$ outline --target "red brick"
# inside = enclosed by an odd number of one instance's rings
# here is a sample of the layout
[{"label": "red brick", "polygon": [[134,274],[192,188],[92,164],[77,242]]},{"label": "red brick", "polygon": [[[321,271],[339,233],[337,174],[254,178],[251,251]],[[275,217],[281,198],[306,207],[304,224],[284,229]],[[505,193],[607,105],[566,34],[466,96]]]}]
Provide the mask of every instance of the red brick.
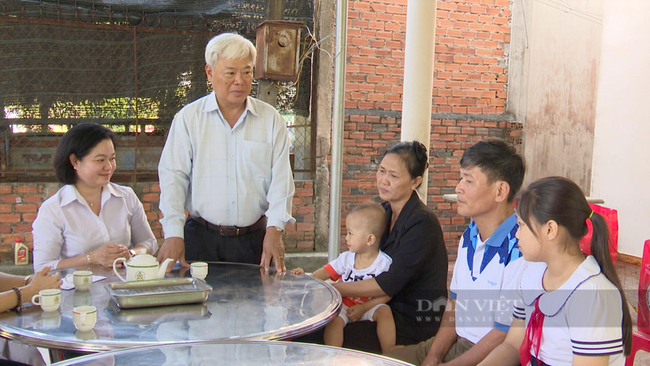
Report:
[{"label": "red brick", "polygon": [[350,7],[356,10],[370,10],[370,4],[365,2],[357,1],[355,1],[350,4]]},{"label": "red brick", "polygon": [[25,222],[32,223],[35,219],[37,215],[35,214],[30,213],[26,213],[22,215],[23,222]]},{"label": "red brick", "polygon": [[27,185],[27,184],[23,185],[20,185],[16,186],[16,192],[19,193],[36,193],[37,191],[37,186],[32,184]]},{"label": "red brick", "polygon": [[151,193],[147,194],[143,194],[141,198],[142,201],[145,202],[158,202],[159,200],[159,194]]},{"label": "red brick", "polygon": [[5,195],[3,194],[8,194],[12,193],[12,187],[11,185],[3,184],[1,185],[0,186],[0,194]]},{"label": "red brick", "polygon": [[41,195],[24,195],[22,200],[24,201],[22,202],[35,203],[41,203],[43,200],[44,202],[44,197]]},{"label": "red brick", "polygon": [[19,202],[23,200],[22,199],[20,196],[11,194],[6,194],[8,195],[1,195],[0,197],[0,201],[3,202],[14,204]]},{"label": "red brick", "polygon": [[21,222],[21,216],[18,214],[0,214],[0,223],[17,223]]},{"label": "red brick", "polygon": [[402,6],[387,6],[386,8],[386,12],[393,14],[401,14],[405,12],[406,8]]},{"label": "red brick", "polygon": [[14,234],[4,234],[0,235],[0,240],[2,243],[9,244],[13,244],[18,239],[24,240],[24,238],[22,234],[12,233]]},{"label": "red brick", "polygon": [[37,205],[33,204],[18,204],[14,206],[16,212],[19,213],[36,213],[37,211]]},{"label": "red brick", "polygon": [[[294,195],[296,197],[309,197],[313,196],[313,190],[311,189],[296,189],[296,191]],[[295,199],[294,200],[295,202]]]},{"label": "red brick", "polygon": [[313,232],[314,230],[314,224],[298,223],[296,225],[296,230],[299,231],[308,231]]},{"label": "red brick", "polygon": [[33,231],[32,230],[32,226],[30,222],[29,224],[20,224],[14,225],[13,231],[16,232],[24,232],[24,233]]}]

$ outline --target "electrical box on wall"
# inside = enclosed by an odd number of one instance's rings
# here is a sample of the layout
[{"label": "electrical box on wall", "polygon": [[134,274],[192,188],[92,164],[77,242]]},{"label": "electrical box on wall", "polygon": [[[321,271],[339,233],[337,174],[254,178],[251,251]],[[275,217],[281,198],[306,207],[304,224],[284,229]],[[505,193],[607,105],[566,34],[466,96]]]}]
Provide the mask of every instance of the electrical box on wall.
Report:
[{"label": "electrical box on wall", "polygon": [[296,80],[299,72],[299,68],[300,46],[302,22],[288,21],[264,21],[257,26],[256,39],[257,57],[255,71],[255,78],[282,81],[291,81]]}]

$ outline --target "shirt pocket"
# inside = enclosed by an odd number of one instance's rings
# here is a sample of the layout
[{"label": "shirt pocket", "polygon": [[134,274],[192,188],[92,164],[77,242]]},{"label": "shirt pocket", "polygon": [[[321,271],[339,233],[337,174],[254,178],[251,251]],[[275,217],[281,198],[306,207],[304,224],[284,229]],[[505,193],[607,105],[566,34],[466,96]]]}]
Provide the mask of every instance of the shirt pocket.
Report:
[{"label": "shirt pocket", "polygon": [[240,165],[241,166],[242,176],[249,179],[257,179],[270,180],[271,176],[272,160],[272,144],[268,143],[244,140],[243,142],[242,155],[243,160]]}]

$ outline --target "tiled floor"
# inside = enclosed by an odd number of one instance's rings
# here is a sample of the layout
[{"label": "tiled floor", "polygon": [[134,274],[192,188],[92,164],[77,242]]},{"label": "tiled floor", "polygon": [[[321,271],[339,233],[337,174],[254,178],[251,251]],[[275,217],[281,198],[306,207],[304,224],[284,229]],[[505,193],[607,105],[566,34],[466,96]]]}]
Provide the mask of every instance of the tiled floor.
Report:
[{"label": "tiled floor", "polygon": [[[640,274],[640,268],[632,265],[626,265],[619,261],[616,266],[616,269],[625,292],[628,301],[635,309],[638,304],[638,289]],[[634,366],[650,366],[650,353],[642,351],[639,351],[636,356]],[[636,330],[637,315],[634,309],[631,307],[630,312],[631,310],[632,319],[635,330]],[[450,282],[453,271],[453,262],[450,266],[448,273],[448,282]]]}]

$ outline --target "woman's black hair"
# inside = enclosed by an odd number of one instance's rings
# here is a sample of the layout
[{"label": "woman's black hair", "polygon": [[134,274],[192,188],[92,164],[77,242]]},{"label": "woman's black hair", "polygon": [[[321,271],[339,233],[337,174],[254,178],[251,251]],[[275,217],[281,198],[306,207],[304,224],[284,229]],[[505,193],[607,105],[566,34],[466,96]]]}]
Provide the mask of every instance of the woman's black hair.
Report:
[{"label": "woman's black hair", "polygon": [[[580,188],[571,180],[561,177],[548,177],[537,180],[519,194],[516,205],[517,213],[527,226],[531,228],[532,218],[537,223],[544,223],[553,220],[559,225],[565,228],[576,244],[588,231],[586,220],[591,220],[593,227],[593,235],[591,241],[591,252],[599,264],[602,272],[617,288],[622,299],[623,317],[622,328],[624,340],[624,354],[629,355],[632,343],[632,323],[626,298],[609,252],[610,245],[608,225],[600,214],[593,212]],[[580,250],[579,248],[568,248]]]},{"label": "woman's black hair", "polygon": [[402,142],[398,143],[385,152],[383,156],[390,154],[396,154],[404,163],[410,175],[411,179],[414,179],[418,177],[422,177],[429,165],[428,160],[427,149],[424,144],[418,141],[414,141],[410,142]]},{"label": "woman's black hair", "polygon": [[62,137],[57,148],[54,160],[55,173],[59,182],[66,184],[76,184],[77,176],[70,160],[70,155],[73,154],[80,160],[84,157],[96,146],[103,140],[110,139],[115,147],[115,134],[109,129],[98,124],[84,123],[75,126],[66,133]]}]

